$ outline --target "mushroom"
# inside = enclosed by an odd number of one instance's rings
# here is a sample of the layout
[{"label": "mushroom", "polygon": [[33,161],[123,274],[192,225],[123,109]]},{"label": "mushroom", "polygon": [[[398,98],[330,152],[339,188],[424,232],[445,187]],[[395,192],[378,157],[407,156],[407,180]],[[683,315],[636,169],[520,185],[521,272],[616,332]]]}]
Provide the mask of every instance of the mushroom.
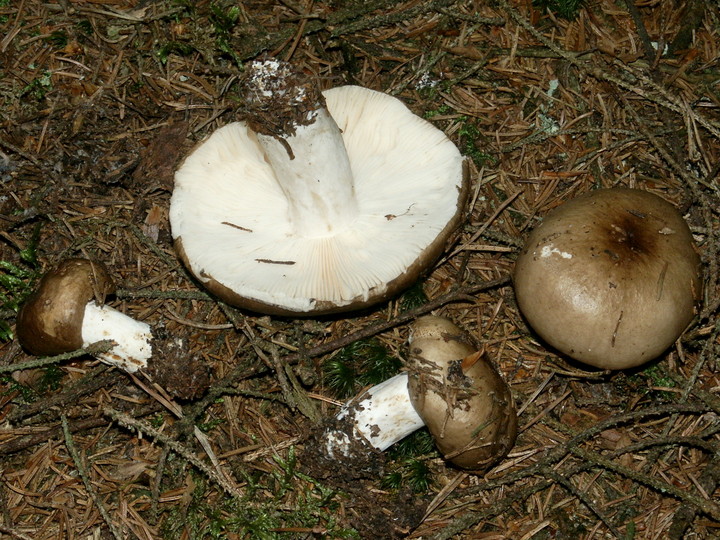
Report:
[{"label": "mushroom", "polygon": [[356,86],[344,86],[321,92],[300,72],[287,63],[270,59],[246,65],[245,87],[246,119],[222,126],[190,153],[176,172],[170,210],[172,234],[180,258],[203,285],[229,304],[271,314],[322,314],[363,308],[389,298],[410,284],[436,260],[459,222],[468,189],[465,163],[457,148],[441,131],[414,114],[395,97]]},{"label": "mushroom", "polygon": [[679,337],[694,317],[696,304],[701,295],[700,262],[689,227],[675,207],[657,195],[637,189],[614,188],[596,190],[565,203],[547,215],[540,225],[533,230],[517,260],[514,272],[514,287],[520,310],[530,325],[544,341],[562,353],[587,364],[604,369],[621,369],[634,367],[658,357]]},{"label": "mushroom", "polygon": [[424,421],[444,457],[458,467],[475,471],[484,470],[506,455],[515,443],[517,432],[517,415],[509,387],[483,354],[467,343],[465,334],[448,319],[428,316],[417,320],[413,328],[413,335],[410,345],[410,371],[408,385],[411,402]]},{"label": "mushroom", "polygon": [[115,286],[104,264],[86,259],[73,258],[65,260],[42,277],[36,290],[28,296],[18,313],[16,331],[20,343],[29,353],[37,355],[54,355],[76,350],[102,340],[112,340],[117,344],[108,351],[97,355],[98,359],[132,373],[146,366],[152,352],[152,333],[149,325],[131,318],[115,309],[102,304],[105,297],[114,293]]},{"label": "mushroom", "polygon": [[367,450],[368,445],[378,451],[382,451],[425,424],[444,457],[458,467],[474,471],[484,470],[507,454],[514,444],[517,432],[517,416],[509,387],[484,356],[467,343],[465,334],[450,321],[442,317],[426,316],[417,320],[411,328],[410,349],[410,371],[399,374],[371,388],[344,406],[322,438],[327,453],[331,458],[351,459]]}]

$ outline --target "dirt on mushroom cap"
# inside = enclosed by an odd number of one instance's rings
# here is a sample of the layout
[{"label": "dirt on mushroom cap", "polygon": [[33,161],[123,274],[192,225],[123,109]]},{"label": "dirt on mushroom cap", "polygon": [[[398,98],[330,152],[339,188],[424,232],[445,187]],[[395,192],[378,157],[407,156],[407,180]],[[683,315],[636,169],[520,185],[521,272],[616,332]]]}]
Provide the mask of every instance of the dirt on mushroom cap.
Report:
[{"label": "dirt on mushroom cap", "polygon": [[483,354],[467,343],[462,331],[447,320],[436,317],[425,317],[418,320],[421,327],[415,334],[423,337],[414,337],[410,349],[410,375],[408,384],[411,401],[431,432],[438,448],[446,458],[458,467],[474,471],[483,471],[505,456],[514,445],[517,433],[517,415],[509,387]]}]

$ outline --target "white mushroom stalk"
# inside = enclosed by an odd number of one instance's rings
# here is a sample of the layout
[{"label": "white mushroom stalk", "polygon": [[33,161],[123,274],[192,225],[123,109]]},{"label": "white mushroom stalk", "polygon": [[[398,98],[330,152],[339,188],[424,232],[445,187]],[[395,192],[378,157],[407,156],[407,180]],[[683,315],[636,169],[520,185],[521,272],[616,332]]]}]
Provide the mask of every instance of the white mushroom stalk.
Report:
[{"label": "white mushroom stalk", "polygon": [[152,343],[153,337],[151,328],[148,324],[134,319],[109,306],[99,306],[93,300],[85,306],[81,332],[84,347],[103,340],[112,340],[117,344],[107,351],[94,355],[103,362],[118,367],[128,372],[133,373],[142,368],[146,368],[152,355]]},{"label": "white mushroom stalk", "polygon": [[176,172],[169,216],[176,248],[184,263],[204,286],[228,303],[261,312],[286,315],[330,313],[364,308],[390,298],[415,281],[438,257],[461,218],[468,191],[467,171],[461,153],[444,133],[410,111],[402,102],[392,96],[356,86],[340,87],[321,92],[314,81],[288,63],[268,59],[246,65],[242,119],[223,126],[197,146]]},{"label": "white mushroom stalk", "polygon": [[346,230],[357,219],[358,207],[354,192],[352,173],[340,129],[324,107],[311,113],[314,119],[312,124],[297,127],[294,134],[284,139],[283,143],[271,136],[258,134],[258,140],[264,149],[269,162],[276,174],[281,188],[289,204],[290,221],[295,233],[306,238],[316,238],[330,235]]},{"label": "white mushroom stalk", "polygon": [[[340,128],[326,109],[324,98],[313,85],[296,84],[297,77],[289,64],[273,60],[252,63],[247,66],[248,109],[255,114],[250,121],[257,134],[257,139],[288,203],[290,222],[295,234],[307,238],[323,237],[344,230],[354,222],[359,212],[354,190],[352,171]],[[263,123],[268,114],[268,108],[281,117],[282,125],[279,132],[266,132],[268,126]]]},{"label": "white mushroom stalk", "polygon": [[359,441],[365,441],[378,451],[383,451],[425,425],[413,406],[408,392],[408,373],[401,373],[367,390],[344,406],[336,416],[337,423],[350,422],[351,430],[333,429],[323,434],[327,453],[331,457],[351,457]]},{"label": "white mushroom stalk", "polygon": [[[324,433],[322,438],[328,455],[334,457],[354,458],[365,450],[364,445],[368,444],[378,451],[384,451],[426,424],[413,405],[410,393],[408,372],[402,372],[366,390],[361,394],[344,405],[337,414],[331,428]],[[429,332],[423,323],[416,331],[417,323],[411,329],[409,340],[410,346],[417,339],[427,341],[428,336],[431,340],[437,340],[439,332],[434,328]],[[457,354],[458,358],[471,351],[462,349]],[[418,319],[422,322],[429,318]],[[457,350],[452,348],[452,354]]]}]

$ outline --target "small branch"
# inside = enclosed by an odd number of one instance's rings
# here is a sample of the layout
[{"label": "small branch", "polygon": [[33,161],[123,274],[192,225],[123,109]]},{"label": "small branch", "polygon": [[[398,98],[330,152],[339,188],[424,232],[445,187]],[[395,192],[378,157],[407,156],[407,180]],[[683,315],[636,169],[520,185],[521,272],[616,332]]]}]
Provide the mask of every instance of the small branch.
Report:
[{"label": "small branch", "polygon": [[435,0],[430,2],[422,2],[418,4],[411,4],[411,7],[402,11],[370,17],[359,18],[342,26],[339,26],[332,30],[331,37],[337,37],[346,34],[355,33],[367,29],[372,29],[384,26],[393,25],[413,18],[428,12],[437,11],[449,5],[454,4],[457,0]]},{"label": "small branch", "polygon": [[47,357],[43,357],[28,361],[4,366],[0,366],[0,374],[5,373],[9,373],[20,370],[32,369],[58,363],[86,355],[95,355],[106,352],[116,345],[112,340],[103,340],[92,344],[85,348],[58,355]]},{"label": "small branch", "polygon": [[644,474],[614,462],[595,453],[584,450],[577,447],[571,447],[570,452],[574,455],[583,460],[591,463],[604,469],[612,471],[633,481],[651,488],[663,494],[672,496],[688,504],[692,505],[711,517],[716,520],[720,520],[720,505],[712,501],[680,488],[662,480],[658,477]]},{"label": "small branch", "polygon": [[215,301],[215,299],[207,293],[197,290],[136,290],[123,288],[116,291],[115,296],[119,299],[136,299],[140,298],[159,299],[177,299],[204,300]]},{"label": "small branch", "polygon": [[22,149],[1,138],[0,139],[0,148],[6,148],[11,152],[16,154],[36,165],[39,165],[39,160],[31,153],[23,151]]},{"label": "small branch", "polygon": [[501,17],[490,18],[482,17],[476,14],[467,14],[452,10],[443,7],[441,8],[437,8],[436,11],[451,18],[473,23],[494,26],[503,26],[506,24],[506,20]]},{"label": "small branch", "polygon": [[[668,532],[668,536],[669,540],[681,540],[687,536],[685,534],[697,515],[698,511],[695,506],[688,504],[683,504],[674,514],[672,523]],[[696,480],[706,493],[710,494],[714,493],[720,481],[720,453],[716,452],[713,458]]]},{"label": "small branch", "polygon": [[511,279],[508,274],[497,279],[469,285],[462,286],[422,305],[417,308],[404,312],[389,320],[369,325],[362,329],[327,343],[306,349],[300,352],[287,355],[283,357],[283,362],[296,362],[303,358],[310,358],[324,355],[344,347],[356,341],[369,338],[410,321],[452,302],[463,300],[476,295],[480,292],[501,287],[510,283]]},{"label": "small branch", "polygon": [[[538,475],[542,476],[544,469],[561,460],[574,448],[605,430],[624,424],[635,424],[649,417],[672,415],[676,413],[683,414],[707,414],[707,407],[700,404],[685,403],[661,405],[614,416],[597,423],[584,431],[573,436],[564,443],[549,449],[541,459],[534,464],[516,472],[506,473],[502,478],[482,483],[464,490],[464,494],[474,494],[485,490],[515,483],[523,479]],[[546,417],[544,421],[554,427],[563,428],[563,425]],[[566,427],[563,432],[568,433]]]},{"label": "small branch", "polygon": [[191,431],[197,420],[204,412],[207,408],[214,404],[219,398],[226,394],[231,394],[237,391],[235,386],[239,381],[268,372],[269,370],[258,358],[255,354],[248,354],[244,360],[236,365],[229,374],[212,385],[210,387],[203,398],[189,406],[184,410],[185,416],[176,422],[176,428],[180,433]]},{"label": "small branch", "polygon": [[[276,345],[265,340],[260,339],[255,335],[250,326],[246,324],[245,333],[259,356],[264,360],[266,364],[274,370],[284,398],[282,401],[291,409],[297,409],[314,423],[319,423],[320,415],[314,403],[308,398],[306,393],[297,380],[290,365],[285,359],[281,358]],[[266,353],[271,356],[268,360]]]},{"label": "small branch", "polygon": [[0,525],[0,533],[3,533],[15,538],[22,540],[34,540],[33,538],[13,529],[13,528],[2,525]]},{"label": "small branch", "polygon": [[[284,403],[292,410],[297,409],[297,405],[295,397],[281,363],[277,349],[273,344],[265,343],[256,336],[249,324],[245,321],[245,327],[244,332],[250,342],[256,353],[263,361],[267,366],[275,371],[280,388],[282,392]],[[265,354],[266,351],[270,353],[272,360]]]},{"label": "small branch", "polygon": [[195,454],[189,449],[177,441],[157,430],[145,422],[137,420],[122,412],[107,406],[102,413],[108,416],[121,425],[149,437],[166,446],[194,466],[205,475],[209,479],[214,482],[230,496],[239,501],[243,501],[243,497],[232,484],[215,470],[204,462]]},{"label": "small branch", "polygon": [[[689,114],[692,118],[715,136],[720,138],[720,125],[715,121],[709,119],[692,109],[685,106],[681,99],[671,94],[667,89],[656,83],[643,74],[636,71],[630,71],[626,65],[621,66],[624,71],[621,76],[606,71],[596,67],[589,67],[580,61],[576,55],[566,50],[544,35],[505,0],[498,0],[499,6],[536,39],[552,50],[556,52],[563,58],[586,74],[598,79],[608,81],[627,91],[645,98],[680,115]],[[644,83],[652,92],[647,91],[639,82]],[[627,80],[622,77],[629,77],[634,80]]]},{"label": "small branch", "polygon": [[[371,337],[412,320],[452,302],[462,300],[475,295],[479,292],[504,286],[510,283],[510,276],[506,275],[497,279],[460,287],[435,299],[415,309],[405,312],[390,320],[370,325],[360,330],[323,344],[283,356],[280,361],[286,365],[294,364],[300,361],[324,355],[344,347],[356,341]],[[181,431],[189,429],[206,408],[210,406],[224,394],[236,392],[235,385],[238,381],[260,374],[268,370],[266,366],[257,361],[256,353],[233,369],[227,376],[210,387],[205,396],[193,405],[183,418],[175,425]],[[221,307],[226,307],[225,312],[229,319],[238,330],[242,331],[244,327],[242,321],[236,318],[234,310],[223,303],[217,303]]]},{"label": "small branch", "polygon": [[624,537],[613,525],[607,516],[603,514],[586,494],[585,492],[581,491],[572,483],[570,479],[551,469],[547,469],[544,474],[558,483],[568,491],[568,493],[576,498],[598,517],[616,539]]},{"label": "small branch", "polygon": [[75,446],[68,424],[67,417],[62,414],[61,421],[66,445],[75,465],[88,493],[93,500],[100,514],[116,540],[121,540],[125,537],[115,526],[110,515],[104,506],[93,485],[90,479],[79,454]]},{"label": "small branch", "polygon": [[[69,403],[77,402],[80,397],[90,394],[101,388],[107,388],[113,385],[121,376],[118,371],[112,370],[105,363],[100,365],[69,386],[65,387],[60,393],[53,394],[23,407],[17,407],[6,419],[12,424],[41,413],[51,413],[53,418],[57,416],[57,409]],[[49,414],[43,414],[43,421],[47,422]]]},{"label": "small branch", "polygon": [[471,512],[463,513],[460,517],[456,518],[442,529],[429,538],[429,540],[448,540],[458,534],[466,531],[480,522],[491,518],[498,515],[505,515],[512,512],[513,506],[526,500],[534,494],[544,490],[551,486],[554,482],[546,480],[529,486],[506,493],[496,502],[488,506],[483,510],[479,512]]},{"label": "small branch", "polygon": [[[682,405],[680,412],[676,405],[663,405],[610,418],[573,437],[563,444],[549,450],[545,454],[538,462],[519,471],[505,474],[495,479],[482,482],[478,485],[457,491],[452,495],[456,498],[462,498],[505,486],[517,485],[522,480],[533,477],[547,478],[546,473],[553,465],[561,460],[579,444],[605,430],[623,423],[634,423],[648,416],[673,414],[678,412],[700,414],[707,412],[705,408],[694,405]],[[556,480],[541,480],[530,486],[505,492],[502,499],[481,512],[473,512],[465,514],[454,520],[430,538],[434,540],[446,540],[478,523],[511,510],[512,505],[524,501],[532,495],[552,486]],[[667,445],[680,444],[708,449],[707,442],[695,437],[670,437],[663,440]],[[581,463],[564,469],[564,477],[569,478],[596,467],[597,463],[591,460],[585,460]],[[639,445],[644,444],[643,448],[650,446],[657,441],[651,441],[625,447],[608,454],[609,459],[615,458],[625,453],[642,449]],[[565,425],[548,418],[544,421],[566,433],[570,432]],[[709,432],[705,436],[711,436],[715,433]]]},{"label": "small branch", "polygon": [[645,59],[651,64],[653,64],[656,56],[656,52],[652,44],[649,36],[634,0],[623,0],[635,25],[643,47]]},{"label": "small branch", "polygon": [[167,446],[164,446],[158,459],[155,469],[155,476],[153,479],[151,487],[151,513],[155,521],[157,521],[159,514],[159,502],[163,477],[167,459],[171,451]]}]

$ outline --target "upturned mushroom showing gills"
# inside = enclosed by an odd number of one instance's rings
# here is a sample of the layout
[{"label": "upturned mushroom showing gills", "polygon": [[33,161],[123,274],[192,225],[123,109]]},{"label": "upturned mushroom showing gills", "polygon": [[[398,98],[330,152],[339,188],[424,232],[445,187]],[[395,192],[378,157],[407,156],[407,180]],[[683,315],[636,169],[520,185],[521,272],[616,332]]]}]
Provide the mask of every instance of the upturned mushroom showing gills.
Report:
[{"label": "upturned mushroom showing gills", "polygon": [[531,326],[543,340],[560,352],[587,364],[604,369],[621,369],[634,367],[656,358],[675,342],[694,317],[696,305],[701,296],[701,264],[688,225],[674,206],[657,195],[638,189],[613,188],[596,190],[565,203],[547,215],[531,233],[516,263],[513,280],[519,308]]},{"label": "upturned mushroom showing gills", "polygon": [[399,374],[368,390],[344,406],[322,438],[327,454],[336,459],[352,459],[367,451],[367,445],[381,452],[425,424],[443,456],[458,467],[474,471],[483,471],[506,455],[514,444],[517,431],[517,415],[509,387],[484,356],[469,345],[466,335],[455,325],[443,317],[427,316],[418,319],[411,328],[409,371]]},{"label": "upturned mushroom showing gills", "polygon": [[97,354],[98,359],[132,373],[145,367],[152,353],[152,333],[149,325],[134,319],[102,303],[105,297],[115,292],[115,286],[105,266],[100,262],[77,258],[65,260],[42,276],[37,288],[23,303],[17,317],[16,332],[21,345],[29,352],[36,355],[55,355],[73,351],[103,340],[111,340],[117,343],[109,351]]},{"label": "upturned mushroom showing gills", "polygon": [[464,161],[457,148],[441,131],[414,114],[395,97],[356,86],[337,87],[321,93],[313,82],[292,66],[274,59],[250,63],[246,66],[244,119],[219,128],[187,157],[176,172],[169,217],[176,249],[184,263],[204,286],[229,304],[271,314],[322,314],[363,308],[389,298],[410,284],[436,260],[459,221],[467,192],[467,175]]}]

